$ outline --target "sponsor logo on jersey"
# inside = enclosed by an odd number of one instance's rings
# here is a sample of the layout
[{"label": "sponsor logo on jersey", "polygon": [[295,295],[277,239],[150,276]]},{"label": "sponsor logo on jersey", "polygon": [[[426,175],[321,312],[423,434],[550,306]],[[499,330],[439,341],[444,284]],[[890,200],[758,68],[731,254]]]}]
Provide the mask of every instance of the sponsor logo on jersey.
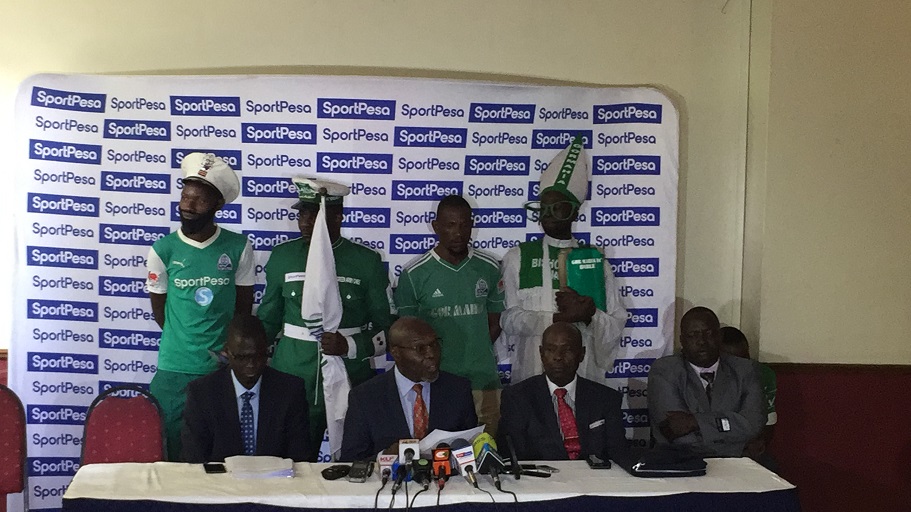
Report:
[{"label": "sponsor logo on jersey", "polygon": [[113,244],[138,245],[150,246],[156,241],[168,235],[170,231],[168,227],[148,226],[138,226],[115,224],[100,224],[100,235],[99,239],[100,243]]},{"label": "sponsor logo on jersey", "polygon": [[211,153],[223,159],[233,170],[238,171],[242,170],[242,152],[238,150],[216,149],[200,149],[172,148],[171,153],[171,168],[176,169],[180,169],[181,163],[185,156],[195,152],[206,153]]},{"label": "sponsor logo on jersey", "polygon": [[27,246],[26,250],[28,266],[40,266],[64,268],[98,269],[98,250],[34,246]]},{"label": "sponsor logo on jersey", "polygon": [[345,208],[342,223],[342,227],[351,228],[351,227],[364,228],[390,228],[391,208]]},{"label": "sponsor logo on jersey", "polygon": [[393,180],[392,185],[392,200],[409,201],[438,201],[448,195],[462,195],[463,181],[419,181]]},{"label": "sponsor logo on jersey", "polygon": [[534,121],[534,113],[536,106],[533,104],[507,104],[485,103],[471,103],[469,110],[469,123],[476,123],[520,124],[532,124]]},{"label": "sponsor logo on jersey", "polygon": [[194,296],[195,301],[201,306],[205,307],[212,303],[214,299],[214,294],[210,288],[206,287],[201,287],[196,289]]},{"label": "sponsor logo on jersey", "polygon": [[26,406],[27,412],[27,424],[33,424],[56,425],[74,425],[83,426],[85,421],[88,407],[84,406],[66,405],[30,405]]},{"label": "sponsor logo on jersey", "polygon": [[27,299],[27,318],[45,320],[57,320],[91,322],[98,322],[98,303],[74,301],[66,301],[46,299]]},{"label": "sponsor logo on jersey", "polygon": [[472,213],[475,227],[512,228],[525,227],[526,223],[526,213],[524,209],[520,208],[473,208]]},{"label": "sponsor logo on jersey", "polygon": [[603,208],[592,208],[592,226],[660,226],[660,207],[603,207]]},{"label": "sponsor logo on jersey", "polygon": [[104,120],[104,130],[103,138],[109,139],[130,140],[167,141],[171,140],[171,123],[167,121],[143,120],[109,119]]},{"label": "sponsor logo on jersey", "polygon": [[241,233],[248,238],[254,250],[265,251],[270,251],[276,246],[286,241],[300,237],[300,233],[296,231],[272,231],[250,230],[245,230]]},{"label": "sponsor logo on jersey", "polygon": [[[242,177],[242,195],[246,197],[264,197],[296,199],[298,197],[296,187],[290,178],[284,177],[266,177],[259,176],[255,177]],[[289,203],[289,206],[293,203]]]},{"label": "sponsor logo on jersey", "polygon": [[106,95],[93,93],[67,91],[38,87],[32,87],[31,105],[41,107],[62,110],[98,113],[104,112],[104,106],[106,99]]},{"label": "sponsor logo on jersey", "polygon": [[101,161],[102,145],[83,144],[62,142],[34,139],[30,139],[29,144],[30,149],[29,154],[29,159],[45,160],[69,163],[88,164],[98,165]]},{"label": "sponsor logo on jersey", "polygon": [[109,349],[143,350],[146,351],[157,351],[159,347],[162,332],[129,330],[105,329],[99,329],[99,347]]},{"label": "sponsor logo on jersey", "polygon": [[166,174],[148,173],[139,173],[112,171],[102,171],[101,176],[101,191],[161,194],[169,194],[171,190],[170,183],[170,175]]},{"label": "sponsor logo on jersey", "polygon": [[98,356],[93,354],[52,353],[40,352],[27,352],[27,371],[36,372],[70,373],[85,374],[98,374]]},{"label": "sponsor logo on jersey", "polygon": [[392,174],[393,154],[353,153],[317,153],[317,172],[336,173],[377,174]]},{"label": "sponsor logo on jersey", "polygon": [[530,157],[526,156],[505,156],[483,155],[469,155],[465,157],[465,175],[513,176],[529,175],[530,169]]},{"label": "sponsor logo on jersey", "polygon": [[605,373],[605,378],[628,378],[647,377],[655,358],[639,358],[635,359],[615,359],[613,367]]},{"label": "sponsor logo on jersey", "polygon": [[662,105],[657,104],[635,103],[625,103],[621,104],[593,105],[593,124],[614,124],[639,123],[660,124],[662,121]]},{"label": "sponsor logo on jersey", "polygon": [[392,234],[390,237],[390,252],[393,254],[422,254],[435,247],[437,240],[435,235],[425,234]]},{"label": "sponsor logo on jersey", "polygon": [[626,328],[649,327],[658,327],[658,308],[629,308],[627,311],[627,321],[625,325]]},{"label": "sponsor logo on jersey", "polygon": [[465,148],[467,143],[467,128],[461,128],[433,127],[400,126],[395,126],[394,146],[399,147],[430,147],[453,148]]},{"label": "sponsor logo on jersey", "polygon": [[130,297],[145,298],[148,296],[145,289],[145,279],[140,278],[107,276],[99,276],[99,295],[103,296],[122,297]]},{"label": "sponsor logo on jersey", "polygon": [[388,100],[344,98],[317,98],[317,117],[331,119],[353,119],[376,120],[395,120],[396,100]]},{"label": "sponsor logo on jersey", "polygon": [[28,460],[28,474],[33,477],[68,476],[73,476],[80,467],[79,458],[49,457],[30,457]]},{"label": "sponsor logo on jersey", "polygon": [[647,408],[635,408],[633,409],[622,409],[622,420],[625,428],[649,427],[649,417]]},{"label": "sponsor logo on jersey", "polygon": [[659,258],[607,258],[615,277],[659,277]]},{"label": "sponsor logo on jersey", "polygon": [[531,149],[554,149],[561,150],[567,147],[574,140],[576,136],[581,135],[583,139],[583,144],[586,149],[592,149],[593,134],[593,130],[555,129],[550,130],[542,129],[538,129],[532,131],[532,136]]},{"label": "sponsor logo on jersey", "polygon": [[242,123],[241,130],[242,142],[247,143],[276,144],[316,144],[316,124],[291,124],[269,123]]},{"label": "sponsor logo on jersey", "polygon": [[170,96],[171,115],[180,116],[204,116],[237,117],[241,116],[240,107],[240,97],[204,96]]}]

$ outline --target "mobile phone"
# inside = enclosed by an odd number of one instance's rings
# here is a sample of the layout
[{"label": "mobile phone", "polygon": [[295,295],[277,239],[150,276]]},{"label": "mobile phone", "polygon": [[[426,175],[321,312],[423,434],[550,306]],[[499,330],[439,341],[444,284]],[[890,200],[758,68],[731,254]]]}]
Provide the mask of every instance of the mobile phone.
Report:
[{"label": "mobile phone", "polygon": [[329,480],[336,480],[344,477],[348,475],[350,470],[350,466],[341,464],[337,464],[328,467],[322,470],[321,474],[324,479]]},{"label": "mobile phone", "polygon": [[204,463],[203,466],[204,469],[207,474],[217,474],[226,473],[226,466],[222,463]]},{"label": "mobile phone", "polygon": [[593,454],[588,456],[586,460],[589,466],[593,469],[608,469],[611,467],[611,463],[609,460],[605,460]]},{"label": "mobile phone", "polygon": [[522,471],[537,471],[549,473],[559,473],[559,469],[548,465],[530,464],[521,464]]},{"label": "mobile phone", "polygon": [[348,480],[351,482],[360,483],[364,483],[368,477],[372,474],[373,466],[373,461],[363,460],[365,461],[355,461],[350,468],[348,475]]}]

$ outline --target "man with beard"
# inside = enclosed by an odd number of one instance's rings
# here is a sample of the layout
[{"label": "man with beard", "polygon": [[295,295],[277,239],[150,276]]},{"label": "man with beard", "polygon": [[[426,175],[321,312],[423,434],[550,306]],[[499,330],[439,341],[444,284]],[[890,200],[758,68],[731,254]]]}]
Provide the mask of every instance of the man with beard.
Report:
[{"label": "man with beard", "polygon": [[180,434],[188,382],[218,369],[217,355],[223,347],[228,325],[235,314],[251,315],[253,301],[254,265],[251,245],[243,235],[222,229],[213,222],[216,212],[239,195],[239,181],[234,171],[220,158],[212,154],[192,153],[184,157],[181,165],[184,175],[179,207],[181,225],[180,229],[156,241],[149,252],[147,286],[155,319],[162,330],[157,369],[150,386],[150,392],[158,399],[163,411],[167,440],[169,460],[177,460],[180,453]]},{"label": "man with beard", "polygon": [[395,361],[395,369],[377,376],[355,388],[349,393],[349,407],[345,422],[340,460],[349,461],[374,458],[378,453],[403,439],[421,439],[434,430],[459,431],[475,427],[477,420],[472,399],[470,381],[440,370],[440,346],[437,334],[429,324],[417,317],[402,317],[389,328],[389,352]]},{"label": "man with beard", "polygon": [[[378,252],[342,237],[343,199],[350,191],[347,185],[323,179],[297,177],[292,179],[298,190],[298,201],[291,207],[299,211],[298,224],[301,237],[274,247],[266,266],[266,289],[256,315],[263,321],[270,342],[281,332],[271,365],[281,371],[304,378],[307,390],[312,444],[319,447],[327,427],[326,408],[319,354],[342,356],[352,387],[375,375],[370,363],[374,356],[384,354],[386,349],[386,331],[392,322],[391,291],[387,272]],[[322,332],[320,345],[310,340],[309,332],[302,318],[302,292],[308,264],[308,255],[316,218],[320,208],[321,190],[326,194],[326,222],[334,257],[342,308],[342,318],[337,332]]]},{"label": "man with beard", "polygon": [[449,195],[440,201],[432,227],[439,240],[436,247],[407,264],[400,275],[395,294],[395,303],[400,315],[415,315],[428,322],[440,336],[442,349],[441,368],[445,371],[467,378],[471,381],[477,414],[489,434],[494,435],[499,418],[499,393],[500,383],[493,345],[500,333],[499,318],[504,306],[503,290],[500,281],[499,263],[494,256],[469,246],[473,224],[472,209],[468,202],[460,195]]},{"label": "man with beard", "polygon": [[526,208],[535,214],[544,232],[542,239],[522,243],[508,251],[503,259],[503,276],[507,308],[501,316],[502,336],[512,365],[511,378],[514,383],[541,373],[542,367],[538,352],[543,331],[553,323],[561,321],[573,323],[581,332],[587,355],[580,370],[580,376],[603,383],[605,371],[611,368],[619,346],[619,339],[626,322],[626,312],[619,299],[619,287],[608,263],[603,261],[603,272],[589,277],[603,282],[603,308],[597,307],[594,299],[568,286],[561,288],[557,270],[560,251],[578,246],[572,232],[572,225],[587,194],[590,174],[589,161],[581,137],[577,138],[553,159],[540,177],[539,201],[525,204]]}]

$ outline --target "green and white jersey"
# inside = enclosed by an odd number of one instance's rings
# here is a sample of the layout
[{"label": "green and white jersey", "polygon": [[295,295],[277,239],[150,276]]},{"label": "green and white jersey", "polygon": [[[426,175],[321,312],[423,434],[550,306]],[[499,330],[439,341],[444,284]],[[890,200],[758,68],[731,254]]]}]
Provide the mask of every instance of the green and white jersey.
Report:
[{"label": "green and white jersey", "polygon": [[407,264],[400,275],[395,293],[395,302],[400,316],[417,316],[431,324],[441,340],[441,369],[470,379],[473,389],[496,389],[500,387],[495,355],[488,328],[488,313],[498,313],[504,310],[504,291],[501,283],[499,265],[494,256],[481,251],[470,250],[468,255],[459,265],[453,265],[439,257],[433,249]]},{"label": "green and white jersey", "polygon": [[187,238],[179,229],[155,242],[150,250],[147,265],[148,271],[147,288],[150,293],[167,294],[165,305],[165,321],[159,351],[158,368],[166,371],[203,375],[215,370],[217,366],[209,352],[221,350],[225,340],[227,327],[234,315],[236,296],[236,286],[254,286],[254,269],[252,247],[243,235],[218,228],[211,238],[201,243]]}]

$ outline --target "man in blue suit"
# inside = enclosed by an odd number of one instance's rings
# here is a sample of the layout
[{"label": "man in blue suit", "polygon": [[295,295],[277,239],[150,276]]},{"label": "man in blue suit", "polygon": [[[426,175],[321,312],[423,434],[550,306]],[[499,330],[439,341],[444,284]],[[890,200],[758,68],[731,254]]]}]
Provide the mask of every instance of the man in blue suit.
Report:
[{"label": "man in blue suit", "polygon": [[383,450],[403,439],[414,438],[420,439],[436,429],[458,431],[478,426],[470,384],[467,379],[440,371],[440,346],[437,334],[429,324],[416,317],[402,317],[390,327],[388,345],[396,366],[393,370],[377,376],[351,390],[340,457],[344,461],[371,459]]}]

